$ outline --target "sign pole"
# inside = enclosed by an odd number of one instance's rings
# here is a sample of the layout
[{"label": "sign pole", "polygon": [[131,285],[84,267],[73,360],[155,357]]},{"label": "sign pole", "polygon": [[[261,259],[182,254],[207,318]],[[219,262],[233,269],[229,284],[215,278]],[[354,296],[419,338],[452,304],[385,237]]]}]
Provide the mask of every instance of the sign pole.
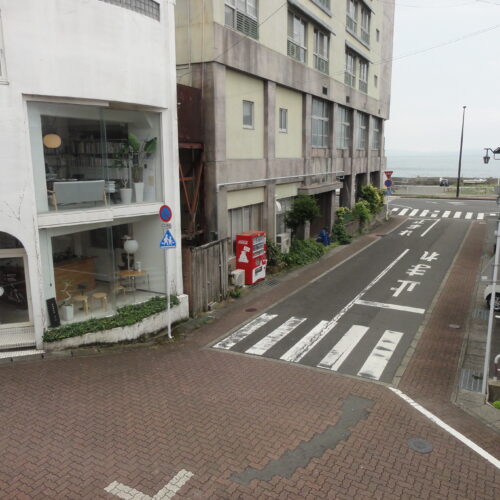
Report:
[{"label": "sign pole", "polygon": [[163,226],[167,228],[167,229],[160,243],[160,248],[165,250],[164,258],[165,260],[165,277],[166,281],[165,285],[166,295],[166,308],[167,330],[168,338],[172,340],[171,325],[170,289],[170,281],[168,257],[168,249],[176,248],[176,243],[170,231],[171,226],[170,221],[172,217],[172,209],[167,205],[163,205],[160,209],[159,214],[160,218],[163,222]]},{"label": "sign pole", "polygon": [[172,340],[171,327],[171,323],[170,300],[170,280],[169,273],[168,256],[168,252],[164,252],[165,254],[166,279],[166,283],[167,305],[167,326],[168,338]]}]

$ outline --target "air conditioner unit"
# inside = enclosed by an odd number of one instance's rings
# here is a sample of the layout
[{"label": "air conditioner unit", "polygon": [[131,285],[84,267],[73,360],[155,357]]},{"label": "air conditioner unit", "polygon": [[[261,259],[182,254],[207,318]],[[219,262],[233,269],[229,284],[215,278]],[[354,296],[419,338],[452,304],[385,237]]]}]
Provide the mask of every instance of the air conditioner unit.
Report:
[{"label": "air conditioner unit", "polygon": [[245,283],[245,271],[242,269],[238,269],[231,272],[231,281],[233,286],[239,287],[243,287]]},{"label": "air conditioner unit", "polygon": [[276,242],[282,253],[289,253],[290,249],[291,242],[291,238],[290,233],[281,233],[276,235]]}]

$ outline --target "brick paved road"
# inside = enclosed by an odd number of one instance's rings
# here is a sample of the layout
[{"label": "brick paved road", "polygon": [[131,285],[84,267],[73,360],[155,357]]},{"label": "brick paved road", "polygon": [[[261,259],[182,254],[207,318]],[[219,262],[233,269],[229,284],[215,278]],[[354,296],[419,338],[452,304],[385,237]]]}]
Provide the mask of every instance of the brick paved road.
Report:
[{"label": "brick paved road", "polygon": [[[500,486],[500,473],[493,466],[426,419],[382,385],[273,361],[200,348],[249,315],[240,307],[258,306],[267,297],[264,293],[229,310],[222,318],[177,343],[119,351],[107,350],[100,355],[0,366],[0,498],[80,499],[117,498],[104,490],[113,480],[152,497],[182,469],[194,474],[179,491],[176,498],[273,498],[400,499],[405,498],[460,499],[493,499]],[[336,435],[336,444],[322,451],[320,456],[295,469],[293,459],[286,464],[290,473],[265,481],[255,479],[246,485],[233,479],[249,468],[262,469],[294,450],[305,450],[317,434],[334,433],[354,413],[342,406],[354,397],[367,403],[366,418],[352,419],[351,426]],[[468,430],[494,455],[500,458],[500,438],[474,421],[467,422]],[[429,366],[410,365],[400,387],[418,400],[419,392],[411,393],[412,386]],[[421,437],[433,444],[433,452],[421,455],[409,449],[407,440],[412,437]],[[295,283],[343,257],[338,253],[285,284]],[[474,231],[464,247],[466,259],[471,259],[481,236]],[[455,409],[440,404],[435,396],[432,410],[456,416]],[[374,239],[367,236],[341,252],[350,252]],[[283,292],[278,289],[268,291],[276,298]],[[425,382],[435,384],[436,377]]]}]

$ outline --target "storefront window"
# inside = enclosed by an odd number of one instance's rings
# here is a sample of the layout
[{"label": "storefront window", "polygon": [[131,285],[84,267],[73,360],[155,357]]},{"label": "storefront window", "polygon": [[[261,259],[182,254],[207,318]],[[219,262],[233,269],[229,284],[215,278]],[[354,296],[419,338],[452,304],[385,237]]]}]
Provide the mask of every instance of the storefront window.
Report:
[{"label": "storefront window", "polygon": [[33,162],[37,194],[38,212],[100,208],[117,204],[145,203],[161,201],[160,126],[158,114],[147,112],[94,108],[96,107],[62,105],[39,103],[29,103],[29,113]]}]

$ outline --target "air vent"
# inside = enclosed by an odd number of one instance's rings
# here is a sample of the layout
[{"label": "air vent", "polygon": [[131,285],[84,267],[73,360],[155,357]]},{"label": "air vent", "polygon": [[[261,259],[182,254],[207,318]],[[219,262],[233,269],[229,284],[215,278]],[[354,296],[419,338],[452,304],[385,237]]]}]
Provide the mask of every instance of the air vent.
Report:
[{"label": "air vent", "polygon": [[324,87],[323,85],[322,90],[323,95],[327,96],[328,94],[328,89],[325,85]]},{"label": "air vent", "polygon": [[346,103],[350,103],[350,96],[346,96]]}]

